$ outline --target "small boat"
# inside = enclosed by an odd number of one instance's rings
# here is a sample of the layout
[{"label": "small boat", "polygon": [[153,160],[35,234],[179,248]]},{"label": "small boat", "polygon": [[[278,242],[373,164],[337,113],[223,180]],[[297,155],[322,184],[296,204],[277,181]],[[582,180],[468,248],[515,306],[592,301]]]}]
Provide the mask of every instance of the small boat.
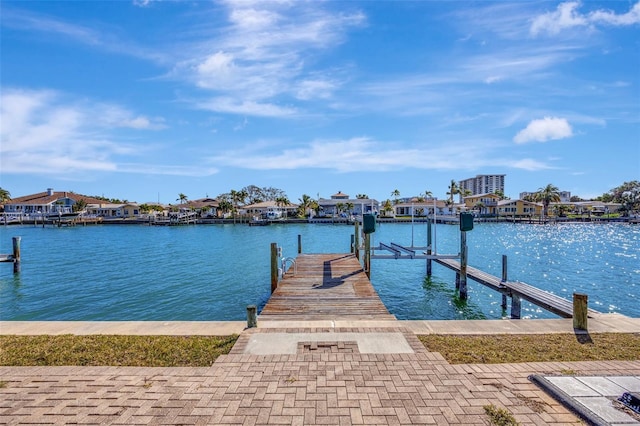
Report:
[{"label": "small boat", "polygon": [[255,217],[250,221],[249,222],[249,226],[266,226],[270,224],[270,221],[265,219]]}]

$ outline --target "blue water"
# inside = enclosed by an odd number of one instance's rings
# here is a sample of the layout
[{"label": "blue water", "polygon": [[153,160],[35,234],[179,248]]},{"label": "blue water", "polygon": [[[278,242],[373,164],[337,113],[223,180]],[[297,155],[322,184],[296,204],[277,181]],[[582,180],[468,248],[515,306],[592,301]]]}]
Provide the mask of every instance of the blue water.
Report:
[{"label": "blue water", "polygon": [[[128,226],[108,225],[64,228],[24,226],[0,227],[0,253],[11,253],[12,236],[21,236],[22,272],[14,276],[11,264],[0,264],[0,320],[245,320],[247,304],[265,305],[270,293],[270,242],[279,243],[285,256],[296,256],[298,235],[302,236],[303,251],[307,253],[348,252],[353,227],[345,225],[291,224],[254,227],[243,225],[206,225],[175,227]],[[605,312],[615,312],[640,318],[640,226],[623,224],[565,224],[557,225],[481,224],[467,234],[469,264],[500,277],[502,255],[507,254],[509,279],[523,281],[570,299],[573,292],[588,293],[590,307]],[[432,278],[425,278],[426,261],[373,259],[371,280],[388,309],[400,319],[502,318],[501,295],[469,280],[469,300],[463,303],[455,297],[453,272],[434,263]],[[373,247],[379,242],[422,245],[426,244],[426,226],[422,224],[381,224],[373,235]],[[436,248],[439,255],[459,252],[459,232],[457,226],[439,225],[435,229]],[[523,302],[523,318],[555,318],[553,314]]]}]

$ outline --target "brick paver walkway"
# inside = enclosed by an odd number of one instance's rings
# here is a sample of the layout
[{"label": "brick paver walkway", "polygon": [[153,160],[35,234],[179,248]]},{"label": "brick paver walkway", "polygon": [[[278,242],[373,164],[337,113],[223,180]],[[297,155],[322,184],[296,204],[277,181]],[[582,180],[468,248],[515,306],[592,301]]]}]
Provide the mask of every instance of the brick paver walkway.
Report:
[{"label": "brick paver walkway", "polygon": [[[593,375],[640,375],[640,362],[598,362],[449,365],[439,354],[427,352],[414,335],[401,329],[387,330],[391,332],[403,332],[415,353],[391,354],[361,354],[353,343],[327,341],[308,344],[301,343],[295,355],[247,355],[242,352],[253,332],[298,332],[302,330],[256,329],[243,333],[231,354],[219,358],[212,367],[203,368],[67,367],[0,367],[0,424],[56,424],[173,425],[276,424],[299,425],[331,424],[340,425],[362,424],[489,425],[483,406],[491,404],[508,409],[522,425],[574,425],[582,423],[565,408],[527,379],[530,374],[560,375],[569,372]],[[344,329],[335,332],[380,332],[380,329]]]}]

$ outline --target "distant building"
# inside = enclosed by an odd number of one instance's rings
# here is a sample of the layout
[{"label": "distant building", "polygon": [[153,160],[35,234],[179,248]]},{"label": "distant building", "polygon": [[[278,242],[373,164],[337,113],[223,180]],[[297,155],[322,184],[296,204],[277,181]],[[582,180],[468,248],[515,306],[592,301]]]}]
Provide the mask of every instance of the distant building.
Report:
[{"label": "distant building", "polygon": [[504,195],[505,174],[498,174],[494,175],[478,175],[475,177],[459,181],[458,185],[461,191],[461,199],[465,190],[471,191],[470,195],[489,194],[498,191],[502,192]]},{"label": "distant building", "polygon": [[332,216],[338,214],[341,206],[342,208],[342,212],[357,215],[367,214],[370,213],[376,214],[380,211],[378,200],[366,198],[361,199],[357,198],[350,198],[350,196],[339,191],[338,193],[332,195],[330,199],[320,198],[318,199],[318,203],[320,211],[320,216]]},{"label": "distant building", "polygon": [[[563,203],[569,203],[571,200],[571,192],[567,191],[559,191],[558,193],[560,197],[560,202]],[[534,196],[535,192],[524,192],[520,193],[519,198],[524,200],[525,199],[530,196]]]},{"label": "distant building", "polygon": [[34,194],[14,198],[5,203],[5,210],[7,213],[27,215],[38,214],[66,213],[72,211],[73,207],[78,201],[82,201],[87,205],[105,203],[105,201],[96,199],[96,198],[71,192],[61,191],[55,191],[49,187],[46,192],[42,192]]}]

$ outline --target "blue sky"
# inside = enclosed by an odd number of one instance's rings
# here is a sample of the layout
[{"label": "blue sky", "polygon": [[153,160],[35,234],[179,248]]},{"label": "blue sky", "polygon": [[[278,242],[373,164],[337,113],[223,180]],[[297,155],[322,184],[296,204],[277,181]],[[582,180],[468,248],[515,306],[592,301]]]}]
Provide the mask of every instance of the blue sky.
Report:
[{"label": "blue sky", "polygon": [[550,183],[583,198],[595,197],[627,181],[640,179],[640,1],[498,1],[63,1],[1,1],[1,106],[0,185],[15,197],[52,189],[133,201],[174,203],[181,192],[191,199],[213,196],[250,185],[283,189],[293,203],[304,194],[323,198],[340,191],[355,197],[359,192],[384,201],[396,188],[404,197],[427,192],[445,199],[448,183],[482,174],[506,174],[505,194],[516,199],[521,191],[534,191]]}]

